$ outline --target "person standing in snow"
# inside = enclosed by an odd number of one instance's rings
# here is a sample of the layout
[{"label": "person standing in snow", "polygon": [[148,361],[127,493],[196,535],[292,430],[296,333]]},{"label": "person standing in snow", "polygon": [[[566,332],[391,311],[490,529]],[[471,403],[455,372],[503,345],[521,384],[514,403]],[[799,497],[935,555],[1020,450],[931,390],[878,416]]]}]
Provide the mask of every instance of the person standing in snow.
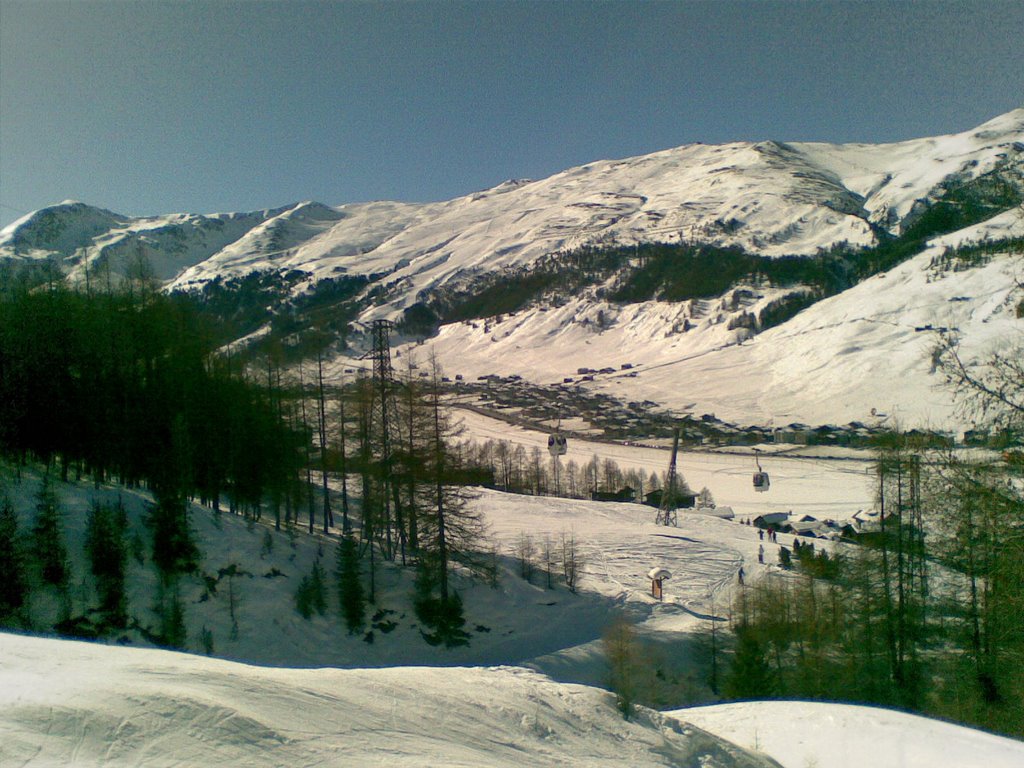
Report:
[{"label": "person standing in snow", "polygon": [[740,566],[738,573],[738,581],[740,585],[744,585],[744,569]]},{"label": "person standing in snow", "polygon": [[763,545],[759,545],[758,554],[758,562],[762,564],[764,563],[764,550]]}]

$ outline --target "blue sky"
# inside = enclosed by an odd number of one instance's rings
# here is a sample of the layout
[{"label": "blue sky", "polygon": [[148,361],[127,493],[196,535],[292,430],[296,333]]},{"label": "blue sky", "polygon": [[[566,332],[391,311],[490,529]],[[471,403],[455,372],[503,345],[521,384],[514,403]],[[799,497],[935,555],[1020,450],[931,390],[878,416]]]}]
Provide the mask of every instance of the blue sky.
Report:
[{"label": "blue sky", "polygon": [[69,197],[131,215],[252,210],[308,199],[334,204],[380,199],[419,201],[447,199],[515,178],[538,178],[587,161],[641,154],[686,143],[765,139],[881,142],[960,131],[1024,104],[1024,2],[772,2],[765,0],[697,2],[169,2],[0,1],[0,224]]}]

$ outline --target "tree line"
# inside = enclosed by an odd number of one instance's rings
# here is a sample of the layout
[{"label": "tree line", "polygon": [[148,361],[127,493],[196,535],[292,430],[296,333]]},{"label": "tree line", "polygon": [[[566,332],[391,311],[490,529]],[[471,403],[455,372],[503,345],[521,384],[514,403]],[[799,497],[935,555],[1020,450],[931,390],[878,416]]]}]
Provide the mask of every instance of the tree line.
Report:
[{"label": "tree line", "polygon": [[116,479],[129,486],[147,484],[160,496],[197,496],[218,504],[223,495],[234,505],[254,504],[285,486],[296,469],[301,436],[280,420],[268,396],[243,376],[240,362],[216,353],[213,331],[185,300],[144,287],[91,295],[55,284],[6,296],[0,303],[0,451],[19,460],[33,459],[57,467],[64,481],[69,475]]},{"label": "tree line", "polygon": [[[480,574],[489,567],[477,550],[483,524],[468,504],[468,485],[481,478],[451,446],[457,431],[441,401],[439,368],[426,381],[410,376],[362,376],[331,388],[325,381],[324,358],[331,351],[328,333],[304,337],[306,362],[287,366],[296,354],[271,343],[260,358],[247,358],[217,345],[222,334],[188,297],[161,294],[144,273],[113,290],[71,290],[56,279],[6,289],[0,297],[0,452],[16,467],[40,461],[47,479],[111,481],[151,490],[154,500],[147,519],[152,535],[149,557],[160,575],[157,611],[162,625],[152,634],[172,647],[182,640],[181,579],[196,572],[202,559],[189,522],[191,500],[258,520],[269,513],[275,526],[338,533],[336,570],[346,624],[353,633],[363,626],[367,602],[373,604],[381,559],[417,569],[417,603],[430,642],[462,643],[461,604],[448,576],[454,569]],[[94,572],[108,629],[124,628],[123,602],[120,597],[122,546],[117,511],[98,510],[88,546],[98,559]],[[58,564],[41,566],[42,582],[62,589]],[[37,517],[60,522],[56,504],[39,502]],[[10,598],[5,617],[16,623],[22,600]],[[8,543],[20,537],[4,528]],[[35,547],[21,547],[23,556],[36,552]]]},{"label": "tree line", "polygon": [[[879,438],[875,466],[875,504],[880,520],[878,530],[860,537],[860,545],[836,557],[805,544],[795,551],[779,548],[780,569],[755,584],[742,587],[731,610],[734,648],[721,693],[730,698],[786,697],[836,699],[900,707],[1021,736],[1024,729],[1024,555],[1024,453],[1018,448],[973,455],[933,449],[914,435],[894,432]],[[982,366],[967,366],[961,361],[955,338],[943,338],[936,353],[966,412],[994,427],[1020,429],[1024,424],[1024,378],[1020,374],[1020,344],[994,355]]]}]

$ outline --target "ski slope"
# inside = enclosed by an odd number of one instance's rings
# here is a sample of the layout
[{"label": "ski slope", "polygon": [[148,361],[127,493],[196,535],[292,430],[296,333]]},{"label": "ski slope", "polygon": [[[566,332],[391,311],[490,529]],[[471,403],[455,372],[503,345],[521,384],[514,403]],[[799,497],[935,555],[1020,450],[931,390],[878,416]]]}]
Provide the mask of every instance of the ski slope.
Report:
[{"label": "ski slope", "polygon": [[707,768],[856,768],[1015,768],[1024,762],[1024,743],[974,730],[893,711],[815,702],[748,702],[658,713],[641,708],[631,722],[623,721],[609,693],[589,687],[559,683],[522,668],[442,668],[408,667],[357,670],[264,668],[177,653],[33,638],[0,633],[0,764],[14,768],[34,766],[136,766],[140,768],[227,765],[265,766],[302,765],[483,768],[636,766],[703,766]]}]

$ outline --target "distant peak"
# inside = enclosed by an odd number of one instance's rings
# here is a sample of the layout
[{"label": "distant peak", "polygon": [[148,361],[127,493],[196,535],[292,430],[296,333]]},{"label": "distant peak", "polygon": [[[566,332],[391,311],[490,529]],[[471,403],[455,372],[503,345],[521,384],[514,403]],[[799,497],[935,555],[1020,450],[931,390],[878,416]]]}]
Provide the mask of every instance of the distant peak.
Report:
[{"label": "distant peak", "polygon": [[494,187],[493,187],[491,191],[506,191],[518,188],[530,183],[534,180],[523,178],[512,178],[503,181]]},{"label": "distant peak", "polygon": [[989,120],[976,127],[972,132],[976,137],[992,138],[1009,133],[1019,133],[1024,130],[1024,107],[1012,110]]}]

